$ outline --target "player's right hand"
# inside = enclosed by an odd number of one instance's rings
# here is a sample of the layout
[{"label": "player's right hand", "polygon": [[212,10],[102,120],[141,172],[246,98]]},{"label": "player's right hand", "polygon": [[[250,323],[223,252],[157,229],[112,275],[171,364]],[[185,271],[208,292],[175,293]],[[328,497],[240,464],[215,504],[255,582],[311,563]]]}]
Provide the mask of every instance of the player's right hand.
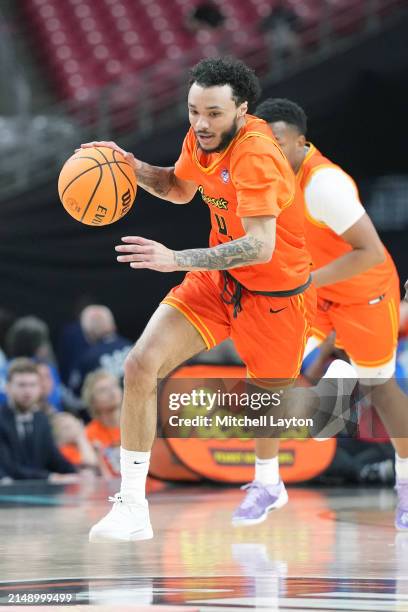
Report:
[{"label": "player's right hand", "polygon": [[81,149],[91,148],[98,147],[105,147],[110,148],[114,150],[123,155],[126,160],[135,168],[137,166],[136,161],[132,153],[126,151],[120,147],[115,142],[111,141],[92,141],[94,142],[84,143],[80,145],[80,149],[76,149],[75,152],[77,152]]}]

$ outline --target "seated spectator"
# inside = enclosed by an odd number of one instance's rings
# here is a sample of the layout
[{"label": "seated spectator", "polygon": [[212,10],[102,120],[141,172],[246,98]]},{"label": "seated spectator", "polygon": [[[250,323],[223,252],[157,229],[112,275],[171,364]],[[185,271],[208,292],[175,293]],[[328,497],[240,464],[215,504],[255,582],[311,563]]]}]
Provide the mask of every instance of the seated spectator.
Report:
[{"label": "seated spectator", "polygon": [[55,441],[60,451],[64,457],[78,469],[83,470],[91,470],[99,472],[99,462],[98,457],[92,445],[87,437],[83,423],[73,415],[66,412],[60,412],[53,415],[51,419]]},{"label": "seated spectator", "polygon": [[50,424],[46,415],[38,409],[41,392],[40,379],[36,363],[28,358],[18,358],[13,361],[8,370],[6,390],[7,396],[7,403],[0,407],[0,444],[2,448],[2,461],[1,472],[14,479],[48,479],[53,482],[72,482],[72,475],[76,473],[75,467],[61,455],[55,443]]},{"label": "seated spectator", "polygon": [[59,384],[59,392],[57,397],[53,391],[55,380],[53,374],[52,366],[45,362],[39,362],[37,365],[40,378],[41,388],[40,409],[49,416],[57,411],[61,411],[68,412],[80,417],[84,421],[89,422],[88,414],[81,400],[68,388],[62,383]]},{"label": "seated spectator", "polygon": [[100,369],[87,375],[83,385],[82,396],[84,402],[88,407],[93,420],[87,425],[86,430],[87,437],[103,458],[107,471],[104,475],[118,476],[120,472],[120,458],[119,454],[120,444],[120,411],[123,394],[118,379],[108,372]]},{"label": "seated spectator", "polygon": [[301,27],[300,18],[289,5],[284,2],[279,2],[271,7],[269,12],[263,19],[260,24],[260,31],[264,33],[269,42],[273,50],[275,60],[276,59],[287,57],[293,57],[299,54],[300,50],[300,41],[298,33]]},{"label": "seated spectator", "polygon": [[79,358],[83,352],[89,348],[89,344],[84,336],[80,321],[80,314],[85,307],[95,302],[90,295],[83,293],[75,299],[73,307],[73,320],[64,324],[59,334],[57,342],[57,359],[61,378],[64,384],[68,386],[69,380],[69,376]]},{"label": "seated spectator", "polygon": [[37,364],[37,369],[40,379],[40,393],[39,408],[48,416],[52,415],[56,410],[56,406],[50,402],[50,397],[54,384],[54,380],[52,374],[51,369],[48,363],[41,362]]},{"label": "seated spectator", "polygon": [[356,438],[346,437],[338,437],[336,452],[331,463],[323,474],[315,480],[323,484],[347,484],[351,483],[392,485],[395,481],[394,461],[395,452],[390,442],[379,441]]},{"label": "seated spectator", "polygon": [[123,378],[123,365],[126,357],[132,346],[131,341],[117,334],[116,324],[112,312],[106,306],[98,305],[92,305],[85,308],[81,314],[80,321],[84,334],[91,346],[83,354],[70,376],[69,387],[79,396],[84,379],[87,374],[96,370],[102,368],[118,378]]},{"label": "seated spectator", "polygon": [[52,386],[48,398],[49,403],[56,407],[57,409],[61,409],[61,383],[58,371],[55,364],[55,359],[51,342],[48,325],[42,320],[34,316],[25,316],[16,320],[10,328],[6,336],[6,352],[9,359],[14,359],[20,357],[30,358],[36,361],[48,363],[52,377]]},{"label": "seated spectator", "polygon": [[6,337],[6,352],[10,360],[19,357],[29,357],[33,359],[43,360],[52,363],[56,362],[54,356],[51,343],[48,325],[36,316],[26,316],[20,318],[15,321],[8,331]]}]

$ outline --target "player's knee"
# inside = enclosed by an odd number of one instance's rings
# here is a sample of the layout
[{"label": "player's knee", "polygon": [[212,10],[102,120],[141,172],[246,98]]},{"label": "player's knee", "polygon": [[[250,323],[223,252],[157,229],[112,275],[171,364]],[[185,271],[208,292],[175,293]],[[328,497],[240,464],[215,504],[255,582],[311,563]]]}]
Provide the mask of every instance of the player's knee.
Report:
[{"label": "player's knee", "polygon": [[136,345],[130,352],[126,358],[124,365],[124,372],[125,382],[128,380],[137,380],[141,385],[143,381],[155,381],[157,377],[160,366],[160,363],[157,356],[156,351],[147,349],[143,351]]}]

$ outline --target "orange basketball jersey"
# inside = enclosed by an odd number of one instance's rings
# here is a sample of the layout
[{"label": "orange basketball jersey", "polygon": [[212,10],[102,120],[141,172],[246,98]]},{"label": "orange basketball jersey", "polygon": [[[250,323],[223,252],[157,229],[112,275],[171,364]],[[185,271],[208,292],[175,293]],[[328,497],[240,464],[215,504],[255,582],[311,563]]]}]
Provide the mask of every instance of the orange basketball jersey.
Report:
[{"label": "orange basketball jersey", "polygon": [[[367,302],[386,293],[392,288],[396,273],[396,268],[390,255],[384,246],[385,256],[385,261],[362,273],[356,275],[351,278],[318,289],[319,297],[333,302],[346,304]],[[352,248],[341,236],[337,234],[324,223],[313,218],[305,205],[305,225],[307,245],[312,257],[314,268],[318,269],[352,250]],[[323,168],[334,168],[344,172],[341,168],[322,155],[310,142],[310,148],[297,174],[297,180],[303,195],[314,173]],[[352,182],[358,195],[358,190],[352,178],[347,175]]]},{"label": "orange basketball jersey", "polygon": [[231,269],[232,275],[247,289],[255,291],[285,291],[294,289],[307,282],[310,272],[310,256],[305,246],[303,202],[298,199],[294,200],[295,178],[291,167],[277,144],[267,123],[248,114],[245,123],[227,149],[219,153],[206,154],[199,147],[194,132],[191,127],[185,138],[181,154],[175,166],[175,173],[179,178],[195,182],[203,200],[209,206],[211,218],[210,246],[215,246],[245,236],[241,218],[256,216],[273,216],[277,217],[276,245],[272,259],[268,263]]}]

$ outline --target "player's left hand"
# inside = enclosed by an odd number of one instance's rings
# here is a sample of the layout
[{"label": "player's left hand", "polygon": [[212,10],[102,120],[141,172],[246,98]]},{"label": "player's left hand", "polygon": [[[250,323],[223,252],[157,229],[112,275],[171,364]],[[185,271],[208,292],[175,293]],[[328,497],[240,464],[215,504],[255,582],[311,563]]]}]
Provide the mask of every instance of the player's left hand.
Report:
[{"label": "player's left hand", "polygon": [[405,291],[405,295],[404,300],[408,302],[408,280],[407,280],[404,285]]},{"label": "player's left hand", "polygon": [[163,245],[155,241],[141,237],[133,236],[122,237],[123,244],[116,246],[114,249],[122,255],[117,256],[117,261],[124,263],[129,263],[131,268],[138,269],[149,269],[162,272],[171,272],[179,270],[175,260],[175,253]]}]

